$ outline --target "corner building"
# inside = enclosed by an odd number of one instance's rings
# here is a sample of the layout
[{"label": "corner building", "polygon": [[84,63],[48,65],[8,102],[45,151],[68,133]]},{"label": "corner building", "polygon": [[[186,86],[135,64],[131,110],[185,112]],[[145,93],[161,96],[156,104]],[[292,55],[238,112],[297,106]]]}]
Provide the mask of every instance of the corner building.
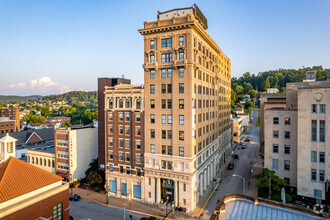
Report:
[{"label": "corner building", "polygon": [[201,198],[209,195],[213,178],[219,176],[223,171],[230,153],[231,124],[230,115],[230,84],[231,80],[230,67],[230,62],[207,32],[207,20],[196,5],[192,7],[170,10],[170,11],[159,13],[156,21],[144,22],[144,29],[138,30],[144,37],[144,59],[145,107],[145,191],[144,198],[147,203],[175,202],[175,206],[181,205],[191,211],[195,208]]}]

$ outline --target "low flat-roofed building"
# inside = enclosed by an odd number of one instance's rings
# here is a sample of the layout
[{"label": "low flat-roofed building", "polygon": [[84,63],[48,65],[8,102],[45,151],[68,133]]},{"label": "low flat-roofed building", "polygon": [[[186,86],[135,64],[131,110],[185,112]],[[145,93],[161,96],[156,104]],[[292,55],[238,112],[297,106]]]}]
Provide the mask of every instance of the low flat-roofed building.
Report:
[{"label": "low flat-roofed building", "polygon": [[16,121],[12,119],[11,119],[8,117],[0,117],[0,133],[6,133],[15,132],[17,131],[16,126]]},{"label": "low flat-roofed building", "polygon": [[303,207],[290,204],[284,203],[279,202],[262,198],[257,198],[244,195],[240,194],[227,194],[220,199],[210,219],[211,220],[233,220],[240,219],[249,220],[264,219],[271,220],[284,219],[307,220],[315,220],[328,219],[328,213],[324,213],[315,214],[311,209],[307,209]]},{"label": "low flat-roofed building", "polygon": [[34,220],[39,218],[52,219],[58,219],[69,220],[69,184],[63,182],[61,177],[53,174],[13,157],[11,157],[0,164],[0,219],[13,220],[21,219],[28,220]]},{"label": "low flat-roofed building", "polygon": [[43,147],[32,149],[28,149],[27,152],[27,162],[51,173],[55,174],[55,147],[53,146],[49,147]]}]

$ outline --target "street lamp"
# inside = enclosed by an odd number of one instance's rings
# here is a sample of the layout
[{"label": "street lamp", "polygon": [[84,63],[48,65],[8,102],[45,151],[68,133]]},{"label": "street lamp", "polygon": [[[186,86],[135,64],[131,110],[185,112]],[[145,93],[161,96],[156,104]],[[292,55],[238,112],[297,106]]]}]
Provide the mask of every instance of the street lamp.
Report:
[{"label": "street lamp", "polygon": [[232,174],[233,177],[238,177],[242,179],[243,181],[243,194],[245,194],[245,178],[241,176],[236,174]]}]

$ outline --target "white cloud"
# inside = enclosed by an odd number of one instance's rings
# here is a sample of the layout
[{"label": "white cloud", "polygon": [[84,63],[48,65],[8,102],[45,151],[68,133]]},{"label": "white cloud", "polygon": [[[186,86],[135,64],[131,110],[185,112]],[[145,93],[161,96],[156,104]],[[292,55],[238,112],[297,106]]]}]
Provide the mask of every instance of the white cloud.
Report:
[{"label": "white cloud", "polygon": [[49,77],[47,76],[43,76],[42,78],[29,80],[28,82],[22,82],[11,84],[6,88],[0,88],[3,91],[0,91],[1,93],[5,92],[7,94],[33,95],[42,95],[55,94],[64,93],[72,90],[70,86],[66,85],[61,85],[58,83],[54,81]]}]

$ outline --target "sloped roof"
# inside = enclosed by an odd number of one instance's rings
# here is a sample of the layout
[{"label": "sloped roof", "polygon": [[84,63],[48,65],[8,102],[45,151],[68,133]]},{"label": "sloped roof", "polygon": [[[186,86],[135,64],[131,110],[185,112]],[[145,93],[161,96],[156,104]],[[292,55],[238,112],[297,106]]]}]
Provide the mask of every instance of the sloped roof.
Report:
[{"label": "sloped roof", "polygon": [[30,164],[13,157],[7,158],[7,160],[0,164],[0,203],[1,203],[14,198],[25,194],[46,186],[62,180],[63,178]]},{"label": "sloped roof", "polygon": [[[42,129],[38,129],[31,131],[25,131],[13,132],[9,133],[10,136],[16,139],[17,139],[16,146],[18,146],[26,142],[29,138],[34,132],[44,141],[49,140],[54,140],[54,128],[46,128]],[[6,135],[7,134],[0,134],[0,139]]]}]

